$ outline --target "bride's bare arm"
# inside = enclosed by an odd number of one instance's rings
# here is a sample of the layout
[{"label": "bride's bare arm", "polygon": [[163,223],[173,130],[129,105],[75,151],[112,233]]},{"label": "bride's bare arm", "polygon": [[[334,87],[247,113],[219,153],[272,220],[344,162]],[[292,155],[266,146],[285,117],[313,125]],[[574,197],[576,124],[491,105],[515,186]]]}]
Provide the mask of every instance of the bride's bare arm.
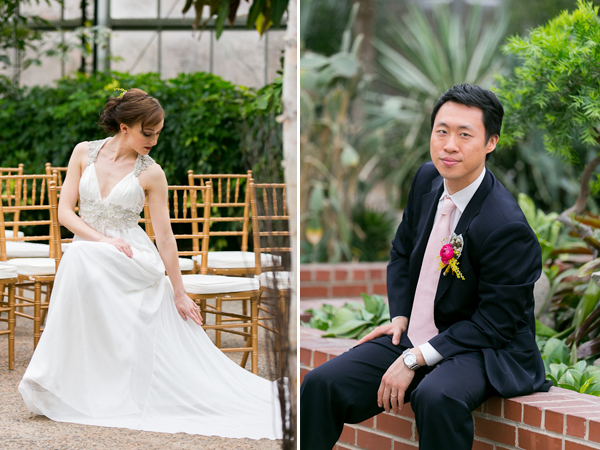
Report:
[{"label": "bride's bare arm", "polygon": [[132,258],[132,251],[128,243],[122,239],[109,238],[87,225],[74,211],[79,195],[79,182],[86,164],[89,146],[87,142],[81,142],[75,148],[69,162],[67,174],[62,186],[58,208],[58,218],[60,223],[76,235],[85,240],[110,243],[128,256]]},{"label": "bride's bare arm", "polygon": [[175,292],[175,305],[181,317],[185,320],[189,317],[198,324],[202,324],[200,312],[195,303],[188,296],[183,285],[177,250],[177,244],[171,226],[167,201],[168,197],[168,184],[163,170],[156,163],[140,174],[140,181],[148,196],[148,204],[152,219],[152,223],[155,234],[156,244]]}]

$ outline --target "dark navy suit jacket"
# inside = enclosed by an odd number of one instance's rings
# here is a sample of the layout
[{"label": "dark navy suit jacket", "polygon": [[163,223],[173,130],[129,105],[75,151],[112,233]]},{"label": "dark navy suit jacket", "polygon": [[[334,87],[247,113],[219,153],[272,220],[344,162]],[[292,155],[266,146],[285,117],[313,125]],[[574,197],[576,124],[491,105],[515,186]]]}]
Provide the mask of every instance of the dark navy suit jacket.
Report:
[{"label": "dark navy suit jacket", "polygon": [[[487,375],[492,386],[504,397],[523,395],[540,390],[548,390],[551,384],[545,381],[544,367],[535,339],[535,330],[533,288],[541,273],[542,263],[539,243],[516,201],[488,169],[484,179],[463,213],[454,231],[457,235],[462,234],[464,241],[462,254],[459,259],[459,267],[465,279],[461,280],[452,274],[443,276],[441,271],[434,307],[434,322],[440,333],[428,342],[446,359],[465,352],[479,351],[483,353]],[[410,317],[415,291],[426,246],[432,227],[439,199],[444,189],[443,179],[430,161],[423,165],[414,177],[402,221],[392,243],[391,260],[387,269],[387,286],[391,317],[402,316]],[[399,344],[409,347],[413,347],[405,332]]]}]

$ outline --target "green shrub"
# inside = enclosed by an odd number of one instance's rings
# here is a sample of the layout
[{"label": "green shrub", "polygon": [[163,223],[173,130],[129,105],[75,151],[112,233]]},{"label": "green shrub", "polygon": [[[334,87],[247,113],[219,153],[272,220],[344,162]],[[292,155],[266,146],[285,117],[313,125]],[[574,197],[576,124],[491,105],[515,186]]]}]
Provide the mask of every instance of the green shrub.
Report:
[{"label": "green shrub", "polygon": [[376,327],[390,321],[389,311],[389,307],[385,302],[384,297],[377,295],[369,295],[361,293],[365,305],[355,302],[347,303],[342,307],[336,308],[331,305],[327,304],[322,305],[319,309],[311,309],[307,311],[313,315],[308,324],[303,325],[322,330],[327,332],[321,337],[333,337],[353,339],[360,339],[370,332]]},{"label": "green shrub", "polygon": [[[170,185],[188,184],[187,171],[192,170],[196,173],[244,173],[251,168],[255,179],[262,183],[281,179],[281,160],[282,156],[281,125],[275,122],[275,116],[281,112],[281,79],[257,91],[235,85],[213,74],[201,72],[180,75],[168,80],[161,80],[157,73],[132,74],[112,72],[95,74],[91,76],[79,74],[59,80],[55,87],[39,86],[19,89],[12,86],[0,86],[0,167],[14,167],[23,162],[26,173],[44,173],[46,161],[55,166],[67,166],[72,150],[78,142],[105,138],[105,133],[96,122],[108,98],[119,94],[116,88],[140,88],[157,98],[165,109],[165,126],[151,155],[163,168]],[[226,249],[239,248],[238,237],[211,240],[211,248]],[[254,139],[246,139],[246,131],[251,132]]]},{"label": "green shrub", "polygon": [[[45,162],[50,162],[54,166],[66,166],[73,148],[78,142],[103,138],[105,134],[96,123],[108,97],[117,95],[115,88],[140,88],[159,99],[165,111],[165,127],[151,155],[164,169],[170,184],[187,183],[187,169],[199,173],[243,173],[253,168],[244,157],[239,129],[250,126],[271,112],[264,109],[264,102],[258,101],[256,92],[244,87],[235,85],[213,74],[201,72],[179,75],[172,79],[162,81],[157,73],[133,74],[110,72],[87,76],[79,74],[59,80],[56,87],[37,86],[22,89],[0,98],[0,165],[6,167],[24,163],[26,173],[43,173]],[[280,103],[280,96],[274,99]]]}]

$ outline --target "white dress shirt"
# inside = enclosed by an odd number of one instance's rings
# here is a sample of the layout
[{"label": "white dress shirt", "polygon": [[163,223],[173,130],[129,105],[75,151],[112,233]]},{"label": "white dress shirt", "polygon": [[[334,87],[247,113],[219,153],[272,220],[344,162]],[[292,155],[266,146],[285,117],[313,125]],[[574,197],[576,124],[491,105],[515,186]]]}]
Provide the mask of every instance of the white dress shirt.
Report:
[{"label": "white dress shirt", "polygon": [[[481,184],[486,172],[485,166],[481,173],[477,179],[465,188],[451,195],[448,193],[445,179],[444,182],[444,191],[439,199],[434,222],[435,223],[441,213],[442,206],[444,197],[447,195],[451,198],[456,207],[452,214],[451,221],[451,229],[454,230],[468,204]],[[433,346],[427,342],[419,346],[421,352],[425,361],[428,366],[433,366],[442,360],[443,356],[433,348]],[[393,321],[402,316],[396,316],[391,320]]]}]

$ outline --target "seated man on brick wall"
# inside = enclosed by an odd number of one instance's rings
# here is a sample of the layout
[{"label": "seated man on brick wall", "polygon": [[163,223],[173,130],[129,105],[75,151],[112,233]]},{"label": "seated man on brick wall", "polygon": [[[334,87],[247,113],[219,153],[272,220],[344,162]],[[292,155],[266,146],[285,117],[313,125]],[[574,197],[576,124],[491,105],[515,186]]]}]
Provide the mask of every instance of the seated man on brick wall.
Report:
[{"label": "seated man on brick wall", "polygon": [[356,347],[308,373],[301,387],[301,450],[330,450],[339,438],[345,422],[359,423],[385,410],[396,413],[409,401],[415,414],[420,449],[470,450],[473,444],[474,428],[471,412],[491,396],[511,397],[549,389],[551,384],[545,381],[544,367],[535,339],[533,287],[541,272],[541,252],[537,239],[514,198],[485,166],[486,156],[494,150],[498,141],[504,112],[499,100],[492,92],[473,85],[464,84],[452,87],[438,99],[431,116],[430,162],[423,165],[414,177],[402,221],[392,242],[391,257],[387,271],[387,289],[392,322],[377,328],[361,340]]}]

